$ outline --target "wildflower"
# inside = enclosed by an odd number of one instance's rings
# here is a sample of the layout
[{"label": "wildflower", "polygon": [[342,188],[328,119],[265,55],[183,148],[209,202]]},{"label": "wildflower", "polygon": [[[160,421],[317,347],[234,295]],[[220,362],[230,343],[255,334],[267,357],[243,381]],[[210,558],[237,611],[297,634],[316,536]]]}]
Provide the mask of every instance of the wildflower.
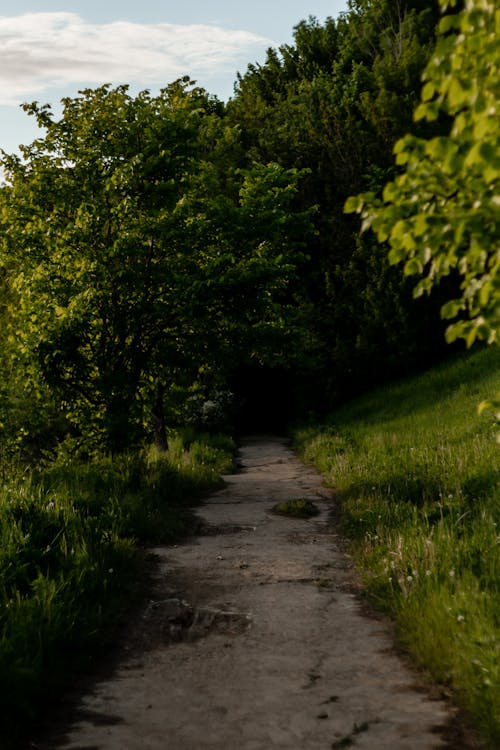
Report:
[{"label": "wildflower", "polygon": [[109,568],[108,572],[109,574],[113,574],[114,570],[113,568]]},{"label": "wildflower", "polygon": [[427,577],[431,576],[431,572],[430,570],[426,570],[425,574]]},{"label": "wildflower", "polygon": [[409,575],[407,577],[407,581],[411,583],[412,581],[413,583],[413,576]]},{"label": "wildflower", "polygon": [[455,576],[455,572],[454,570],[450,570],[449,572],[449,576],[452,580]]},{"label": "wildflower", "polygon": [[465,619],[466,618],[462,615],[460,613],[457,617],[457,621],[459,622],[463,622]]}]

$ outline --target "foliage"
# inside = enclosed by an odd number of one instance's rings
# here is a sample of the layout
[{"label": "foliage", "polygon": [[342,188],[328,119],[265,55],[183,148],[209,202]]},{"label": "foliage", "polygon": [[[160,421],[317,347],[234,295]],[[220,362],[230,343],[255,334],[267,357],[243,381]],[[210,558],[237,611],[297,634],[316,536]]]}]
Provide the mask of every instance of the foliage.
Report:
[{"label": "foliage", "polygon": [[170,451],[160,454],[154,451],[111,458],[102,457],[89,462],[76,462],[67,449],[60,449],[59,458],[33,475],[3,480],[0,489],[0,741],[3,748],[34,718],[40,715],[49,699],[67,682],[69,672],[107,643],[130,599],[141,595],[130,582],[143,583],[142,558],[133,540],[149,543],[172,541],[192,526],[192,516],[187,507],[196,495],[220,485],[220,474],[231,471],[232,457],[226,441],[193,436],[188,450],[180,437],[172,436]]},{"label": "foliage", "polygon": [[244,170],[230,160],[238,154],[237,129],[222,125],[220,104],[185,78],[166,87],[155,98],[145,91],[131,98],[125,86],[83,91],[77,98],[65,98],[62,119],[55,120],[48,106],[26,105],[26,109],[46,131],[45,136],[22,148],[23,157],[3,156],[9,184],[0,191],[2,242],[0,261],[7,283],[5,318],[10,360],[21,366],[28,382],[49,384],[60,410],[89,446],[94,442],[118,451],[144,438],[144,424],[153,421],[164,431],[162,412],[165,394],[172,385],[190,385],[202,371],[220,370],[247,348],[260,355],[285,324],[286,314],[279,297],[302,257],[301,249],[310,224],[309,211],[294,212],[293,203],[301,173],[274,165],[253,164]]},{"label": "foliage", "polygon": [[[388,264],[386,256],[369,237],[358,238],[356,224],[341,211],[346,198],[354,192],[382,185],[393,172],[392,151],[395,140],[408,130],[420,90],[420,77],[433,47],[437,9],[432,1],[372,0],[351,5],[348,13],[321,26],[313,17],[296,25],[294,43],[270,50],[264,65],[250,65],[246,73],[239,77],[233,100],[228,105],[228,120],[240,127],[249,158],[278,161],[283,166],[310,169],[298,190],[303,205],[316,204],[319,208],[314,220],[318,233],[308,241],[308,260],[300,278],[290,289],[304,331],[301,360],[293,363],[295,381],[307,392],[311,407],[320,410],[347,394],[436,358],[443,350],[439,319],[439,298],[412,301],[410,285]],[[439,131],[442,125],[421,123],[421,132]]]},{"label": "foliage", "polygon": [[497,448],[492,438],[495,427],[490,415],[472,416],[477,398],[491,397],[499,385],[500,353],[495,346],[459,358],[421,376],[372,392],[337,409],[322,427],[311,427],[295,434],[296,442],[307,459],[315,463],[340,495],[342,528],[352,542],[352,550],[362,570],[367,590],[373,601],[396,618],[400,639],[436,679],[452,687],[458,703],[468,711],[494,748],[500,740],[500,672],[498,668],[499,552],[500,499]]},{"label": "foliage", "polygon": [[231,425],[231,414],[234,394],[227,390],[216,390],[209,394],[209,398],[205,398],[201,395],[197,394],[190,396],[185,404],[184,415],[185,423],[200,431],[205,430],[219,432],[224,431],[230,431]]},{"label": "foliage", "polygon": [[457,272],[461,278],[461,296],[446,303],[442,309],[443,318],[449,319],[460,318],[448,327],[446,339],[464,338],[469,346],[478,338],[493,342],[497,340],[500,323],[500,223],[498,218],[500,202],[500,132],[498,126],[498,111],[500,104],[500,16],[493,3],[486,0],[468,1],[460,14],[444,16],[439,25],[440,37],[432,57],[425,71],[421,102],[414,112],[415,120],[433,122],[442,114],[451,121],[449,134],[426,139],[408,135],[397,142],[394,149],[397,164],[404,167],[404,171],[384,187],[382,202],[369,193],[348,200],[346,210],[362,213],[364,229],[372,226],[380,242],[389,241],[391,263],[404,263],[405,273],[423,276],[414,290],[417,296],[430,291],[442,277]]},{"label": "foliage", "polygon": [[315,516],[319,514],[319,511],[316,505],[310,500],[306,498],[295,498],[282,501],[273,506],[272,511],[274,513],[288,517],[297,518],[303,518],[307,519]]},{"label": "foliage", "polygon": [[[358,238],[355,222],[341,211],[346,197],[354,192],[382,185],[392,173],[393,142],[407,130],[420,87],[420,76],[433,46],[437,7],[431,0],[366,0],[351,3],[348,12],[321,25],[313,17],[296,25],[294,43],[270,51],[264,65],[249,65],[227,107],[184,78],[164,88],[157,97],[144,92],[132,98],[126,86],[85,91],[63,101],[63,116],[57,121],[47,105],[25,105],[46,133],[23,151],[23,158],[4,155],[3,165],[10,183],[0,190],[0,267],[3,273],[0,300],[4,360],[0,368],[13,387],[0,400],[9,439],[27,427],[21,411],[13,409],[12,393],[23,393],[37,403],[41,428],[24,442],[33,444],[46,423],[56,434],[50,445],[66,432],[79,437],[87,451],[104,446],[116,451],[152,438],[164,448],[167,429],[182,411],[181,395],[209,398],[211,393],[231,386],[244,366],[286,370],[300,408],[321,410],[352,392],[435,359],[443,350],[438,318],[439,298],[412,301],[409,286],[369,237]],[[443,123],[418,123],[422,134],[442,132]]]}]

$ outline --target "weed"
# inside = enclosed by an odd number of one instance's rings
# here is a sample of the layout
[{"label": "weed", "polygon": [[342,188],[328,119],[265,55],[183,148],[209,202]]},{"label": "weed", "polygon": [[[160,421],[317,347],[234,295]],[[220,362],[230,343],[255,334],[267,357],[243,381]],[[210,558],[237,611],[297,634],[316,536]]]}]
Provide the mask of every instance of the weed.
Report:
[{"label": "weed", "polygon": [[272,511],[276,514],[296,518],[301,518],[305,519],[313,517],[319,514],[319,509],[309,500],[305,498],[300,498],[296,499],[290,499],[280,502],[273,506]]}]

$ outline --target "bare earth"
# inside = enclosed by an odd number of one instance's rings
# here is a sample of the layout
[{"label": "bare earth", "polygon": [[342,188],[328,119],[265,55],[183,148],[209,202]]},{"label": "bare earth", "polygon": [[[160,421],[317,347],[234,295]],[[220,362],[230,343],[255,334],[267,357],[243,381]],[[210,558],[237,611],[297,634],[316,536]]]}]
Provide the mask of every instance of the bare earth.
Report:
[{"label": "bare earth", "polygon": [[[316,472],[296,459],[283,439],[248,439],[240,452],[242,471],[226,478],[226,487],[212,495],[199,512],[204,526],[201,534],[184,545],[154,549],[160,560],[151,600],[132,628],[113,673],[98,681],[81,699],[70,723],[36,746],[48,750],[321,750],[348,747],[370,750],[426,750],[449,747],[443,735],[453,713],[445,701],[431,698],[419,684],[419,679],[396,653],[389,627],[381,619],[368,616],[353,590],[351,565],[330,520],[334,500]],[[275,503],[288,498],[310,498],[322,512],[311,520],[292,519],[269,512]]]}]

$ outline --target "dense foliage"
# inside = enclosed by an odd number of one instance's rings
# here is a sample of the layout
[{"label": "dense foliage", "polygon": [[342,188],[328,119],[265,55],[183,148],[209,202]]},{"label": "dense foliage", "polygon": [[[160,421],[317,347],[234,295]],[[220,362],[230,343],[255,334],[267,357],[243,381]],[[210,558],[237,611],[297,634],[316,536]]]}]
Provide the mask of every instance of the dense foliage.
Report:
[{"label": "dense foliage", "polygon": [[65,99],[63,117],[56,122],[48,108],[33,104],[27,108],[47,134],[23,150],[23,156],[4,159],[9,185],[1,191],[2,264],[9,300],[3,311],[10,362],[23,362],[27,379],[48,384],[59,409],[77,433],[117,451],[144,437],[144,424],[155,422],[159,443],[165,438],[163,395],[174,386],[191,386],[202,370],[216,373],[248,348],[262,357],[276,330],[286,329],[286,312],[278,297],[301,259],[300,249],[309,231],[309,211],[292,209],[300,173],[273,164],[238,167],[237,130],[221,123],[220,106],[205,93],[180,80],[152,98],[146,91],[132,99],[124,87],[83,92],[77,99]]},{"label": "dense foliage", "polygon": [[389,241],[391,263],[404,262],[405,273],[423,275],[415,290],[417,297],[429,291],[441,278],[457,270],[461,278],[461,295],[444,305],[442,312],[446,319],[461,318],[449,326],[446,336],[450,342],[462,336],[469,346],[478,338],[491,343],[498,341],[500,329],[500,131],[499,126],[500,78],[500,17],[493,4],[485,0],[469,1],[460,15],[444,16],[439,25],[440,37],[424,75],[422,99],[414,114],[414,120],[433,122],[443,113],[451,122],[449,133],[426,139],[408,134],[394,146],[397,164],[404,165],[404,172],[384,187],[383,202],[369,193],[350,200],[347,206],[363,214],[364,227],[373,226],[379,241]]},{"label": "dense foliage", "polygon": [[[132,98],[126,87],[90,89],[63,101],[63,115],[57,121],[48,105],[30,104],[24,108],[40,125],[42,136],[22,149],[22,157],[3,155],[7,184],[0,190],[2,386],[0,416],[6,442],[31,451],[42,443],[48,448],[68,433],[89,451],[103,446],[117,452],[151,437],[165,447],[167,427],[180,419],[182,399],[208,397],[219,388],[269,387],[272,379],[249,376],[244,367],[258,367],[283,374],[289,386],[281,392],[281,411],[288,416],[326,408],[352,392],[423,365],[441,354],[443,345],[438,313],[441,297],[412,300],[409,284],[388,262],[386,250],[367,235],[359,236],[357,222],[342,212],[346,198],[359,190],[378,189],[393,172],[392,151],[395,140],[408,130],[420,88],[420,76],[433,48],[438,6],[429,0],[351,2],[349,13],[321,25],[312,18],[296,25],[294,44],[270,50],[264,65],[251,65],[238,80],[232,100],[225,106],[186,78],[169,85],[155,97],[145,91]],[[445,125],[439,120],[420,124],[422,135],[441,131]]]},{"label": "dense foliage", "polygon": [[[435,122],[441,114],[451,122],[447,134],[425,139],[410,134],[399,140],[394,147],[397,163],[404,166],[404,172],[385,186],[381,200],[371,192],[347,200],[346,209],[363,215],[363,229],[372,226],[381,242],[389,241],[390,249],[389,258],[392,263],[404,263],[405,274],[422,276],[413,293],[417,297],[432,290],[444,276],[458,275],[461,283],[456,295],[444,304],[441,311],[443,318],[455,320],[447,327],[446,338],[451,341],[461,338],[470,346],[478,339],[498,345],[500,332],[500,133],[499,126],[500,78],[500,14],[488,0],[467,1],[460,14],[444,16],[439,25],[440,37],[423,77],[425,82],[420,103],[414,114],[415,121]],[[481,407],[494,409],[500,424],[500,393],[493,399],[482,403]],[[449,5],[448,0],[441,0],[444,9]]]},{"label": "dense foliage", "polygon": [[[323,27],[313,19],[299,23],[295,32],[295,44],[270,51],[264,65],[252,65],[240,79],[228,108],[229,121],[239,124],[249,158],[273,159],[284,165],[310,169],[299,193],[304,205],[317,204],[316,235],[308,244],[309,258],[301,283],[292,289],[304,312],[304,324],[310,335],[308,348],[294,372],[295,382],[310,407],[322,410],[352,391],[367,387],[372,383],[423,365],[442,351],[442,331],[438,318],[439,299],[411,301],[410,285],[388,263],[386,250],[368,236],[358,237],[358,223],[342,213],[346,197],[359,190],[378,189],[394,170],[392,152],[394,142],[412,125],[412,111],[419,98],[421,73],[433,49],[438,8],[434,2],[398,2],[382,0],[352,3],[350,12],[336,21],[330,19]],[[441,129],[442,123],[422,124],[422,132]],[[313,392],[321,396],[315,403]]]}]

